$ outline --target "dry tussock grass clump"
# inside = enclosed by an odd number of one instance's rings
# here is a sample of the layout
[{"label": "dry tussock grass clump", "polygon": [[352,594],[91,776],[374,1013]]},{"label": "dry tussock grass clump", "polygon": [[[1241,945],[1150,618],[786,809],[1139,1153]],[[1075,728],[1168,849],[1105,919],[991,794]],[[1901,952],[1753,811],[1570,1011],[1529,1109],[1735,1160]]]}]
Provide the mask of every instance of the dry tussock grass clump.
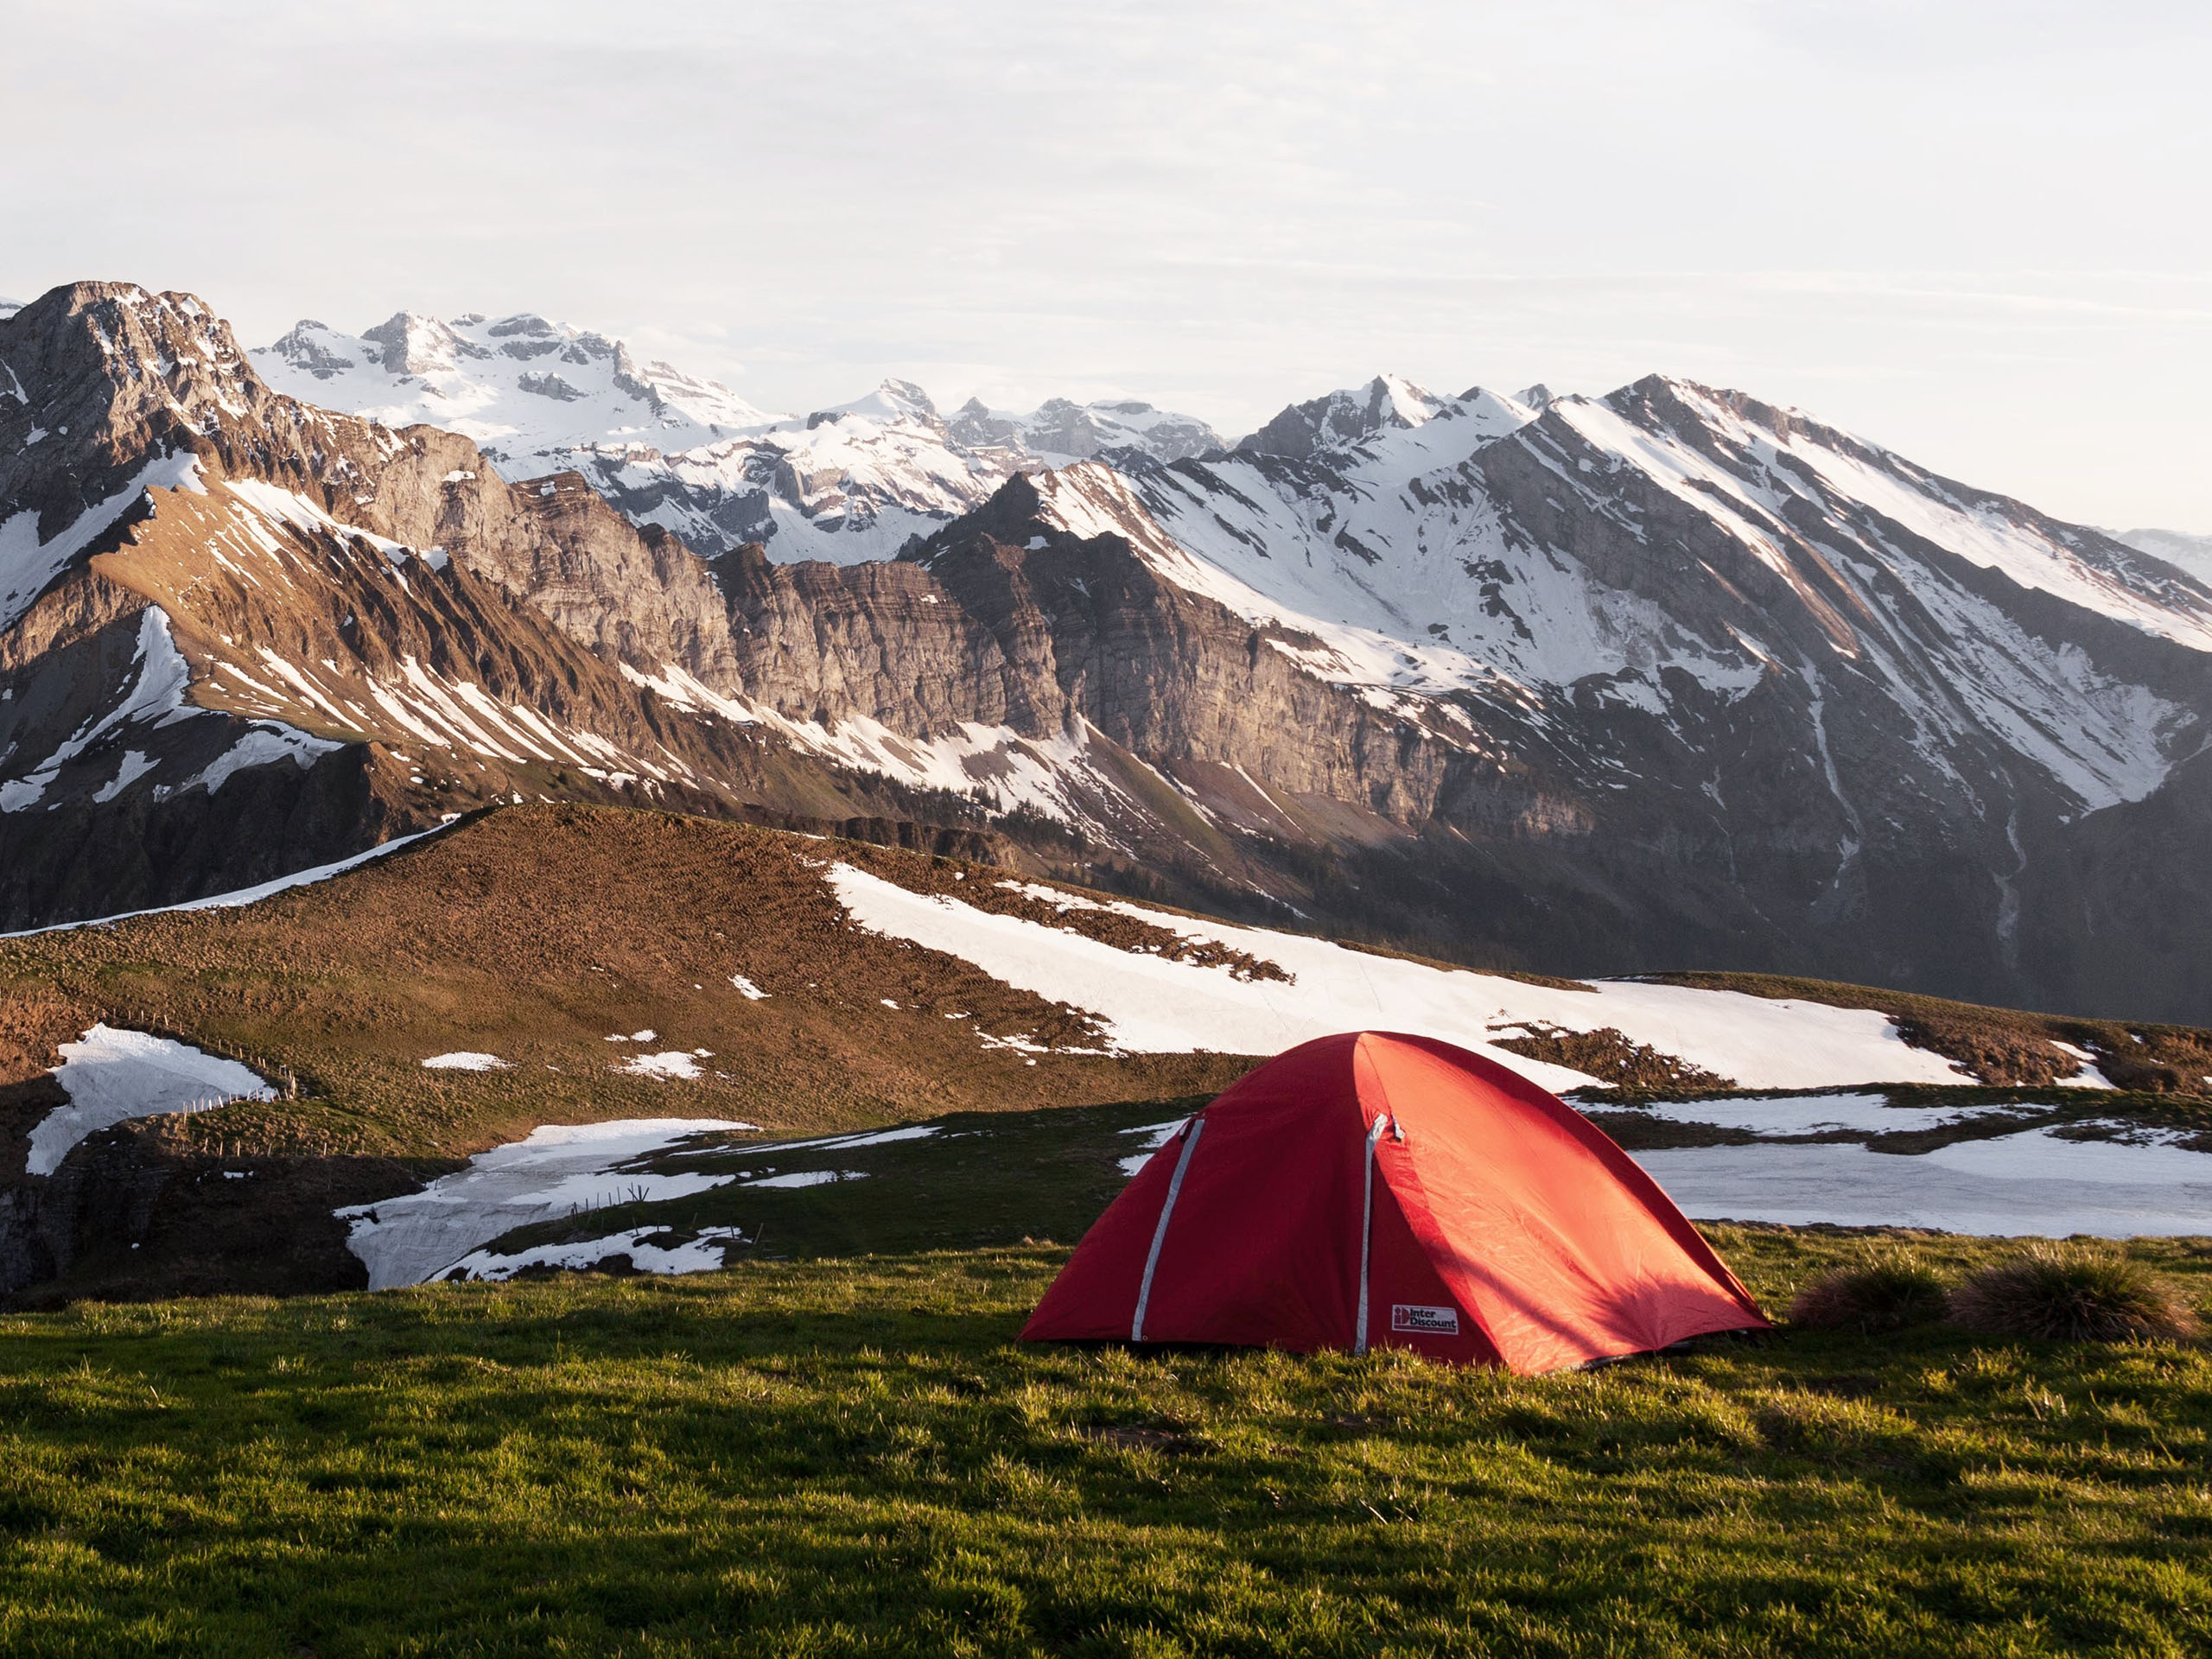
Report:
[{"label": "dry tussock grass clump", "polygon": [[1494,1039],[1493,1046],[1527,1057],[1567,1067],[1630,1091],[1661,1093],[1732,1089],[1734,1081],[1632,1039],[1612,1027],[1582,1033],[1532,1022],[1525,1036]]},{"label": "dry tussock grass clump", "polygon": [[1880,1256],[1860,1266],[1834,1268],[1815,1277],[1799,1290],[1789,1310],[1788,1319],[1794,1325],[1870,1336],[1942,1319],[1948,1308],[1946,1285],[1936,1272],[1907,1253]]},{"label": "dry tussock grass clump", "polygon": [[1960,1015],[1916,1010],[1898,1020],[1899,1035],[1907,1045],[1932,1052],[1960,1065],[1986,1085],[2044,1087],[2081,1072],[2081,1058],[2057,1047],[2031,1015],[2025,1019],[1995,1011]]},{"label": "dry tussock grass clump", "polygon": [[2148,1268],[2116,1254],[2101,1250],[2039,1246],[1974,1274],[1950,1294],[1949,1313],[1955,1322],[1980,1334],[2008,1338],[2100,1341],[2186,1340],[2202,1334],[2202,1322],[2177,1287]]}]

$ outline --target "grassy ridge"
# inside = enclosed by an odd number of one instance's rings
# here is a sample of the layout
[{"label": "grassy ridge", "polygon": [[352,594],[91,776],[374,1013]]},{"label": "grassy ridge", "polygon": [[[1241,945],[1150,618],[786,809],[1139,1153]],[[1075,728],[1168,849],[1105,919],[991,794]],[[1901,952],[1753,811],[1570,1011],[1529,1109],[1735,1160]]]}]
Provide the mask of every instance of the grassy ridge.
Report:
[{"label": "grassy ridge", "polygon": [[[995,981],[963,961],[853,927],[821,875],[829,856],[850,856],[922,882],[940,868],[926,856],[665,814],[572,805],[504,808],[337,879],[243,908],[151,915],[109,926],[0,940],[0,1140],[52,1105],[54,1048],[97,1020],[176,1035],[297,1083],[297,1099],[228,1107],[172,1127],[178,1140],[231,1153],[452,1159],[528,1135],[537,1124],[665,1116],[739,1119],[804,1134],[968,1109],[1093,1102],[1219,1090],[1252,1061],[1209,1054],[1102,1058],[1088,1018]],[[635,1048],[607,1039],[651,1028],[650,1050],[707,1050],[697,1081],[674,1083],[618,1069]],[[512,1063],[504,1071],[424,1071],[424,1058],[459,1050],[487,1051]],[[988,1046],[986,1037],[1026,1039],[1024,1050]],[[756,1000],[733,984],[740,976],[768,995]]]},{"label": "grassy ridge", "polygon": [[[746,1268],[673,1282],[582,1281],[295,1300],[86,1306],[0,1322],[0,1647],[11,1654],[1400,1653],[2192,1653],[2212,1643],[2212,1496],[2205,1489],[2212,1365],[2203,1348],[1988,1344],[1936,1327],[1873,1341],[1799,1332],[1549,1379],[1520,1379],[1393,1360],[1021,1349],[1011,1338],[1064,1253],[1040,1249]],[[1777,1230],[1719,1230],[1716,1241],[1770,1306],[1859,1243]],[[2212,1249],[2198,1241],[2131,1245],[2202,1294],[2212,1286]],[[2004,1252],[1990,1241],[1938,1240],[1925,1248],[1955,1269]]]}]

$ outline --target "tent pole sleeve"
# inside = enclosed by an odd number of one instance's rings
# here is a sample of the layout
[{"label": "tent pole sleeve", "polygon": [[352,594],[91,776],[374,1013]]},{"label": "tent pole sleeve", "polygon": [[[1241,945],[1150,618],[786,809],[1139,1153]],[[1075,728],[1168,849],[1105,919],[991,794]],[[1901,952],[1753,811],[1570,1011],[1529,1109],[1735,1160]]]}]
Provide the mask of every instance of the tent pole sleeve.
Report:
[{"label": "tent pole sleeve", "polygon": [[1205,1122],[1202,1116],[1192,1121],[1186,1135],[1155,1230],[1145,1264],[1131,1328],[1131,1342],[1141,1342],[1144,1338],[1144,1324],[1152,1286],[1169,1224],[1188,1167]]},{"label": "tent pole sleeve", "polygon": [[1376,1117],[1366,1138],[1362,1231],[1356,1338],[1353,1351],[1356,1355],[1363,1355],[1369,1350],[1368,1333],[1370,1313],[1370,1270],[1374,1181],[1378,1141],[1391,1125],[1392,1119],[1386,1115]]}]

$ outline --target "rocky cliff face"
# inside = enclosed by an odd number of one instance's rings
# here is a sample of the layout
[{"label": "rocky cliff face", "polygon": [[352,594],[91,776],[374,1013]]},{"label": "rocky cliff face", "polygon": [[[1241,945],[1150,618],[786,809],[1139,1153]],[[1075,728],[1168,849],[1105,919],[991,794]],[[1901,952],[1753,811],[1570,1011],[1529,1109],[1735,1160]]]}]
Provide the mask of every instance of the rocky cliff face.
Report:
[{"label": "rocky cliff face", "polygon": [[1075,467],[1005,485],[991,502],[887,565],[841,570],[726,558],[718,568],[739,614],[735,690],[826,728],[856,720],[925,739],[966,722],[1107,742],[1166,780],[1204,830],[1104,814],[1090,832],[1192,881],[1247,885],[1339,925],[1582,972],[1722,963],[1838,975],[1990,998],[2196,1014],[2178,961],[2085,978],[2061,969],[2087,919],[2069,921],[2058,872],[2162,791],[2212,715],[2212,593],[2105,537],[1921,472],[1893,455],[1756,401],[1655,378],[1603,400],[1383,397],[1340,400],[1353,437],[1310,452]]},{"label": "rocky cliff face", "polygon": [[124,285],[86,284],[52,293],[0,323],[0,926],[112,912],[241,886],[331,859],[494,800],[548,795],[827,821],[912,818],[899,791],[796,754],[740,708],[706,715],[656,696],[626,663],[682,661],[727,680],[734,660],[728,609],[705,563],[663,530],[633,527],[573,475],[509,487],[465,437],[421,427],[401,435],[365,420],[312,409],[269,391],[204,306]]}]

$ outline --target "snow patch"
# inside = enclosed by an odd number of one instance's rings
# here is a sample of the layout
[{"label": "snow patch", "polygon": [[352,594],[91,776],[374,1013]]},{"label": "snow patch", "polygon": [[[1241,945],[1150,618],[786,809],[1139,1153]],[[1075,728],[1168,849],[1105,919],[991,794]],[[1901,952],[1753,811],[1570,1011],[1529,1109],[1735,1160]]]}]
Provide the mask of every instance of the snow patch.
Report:
[{"label": "snow patch", "polygon": [[318,759],[343,747],[339,741],[319,738],[276,721],[259,721],[221,755],[179,787],[184,790],[204,785],[211,795],[219,791],[230,778],[240,771],[289,760],[304,771],[311,768]]},{"label": "snow patch", "polygon": [[667,1175],[628,1166],[701,1135],[754,1128],[734,1121],[663,1118],[620,1121],[582,1126],[542,1126],[524,1141],[503,1145],[473,1158],[466,1168],[438,1179],[415,1193],[334,1211],[350,1224],[348,1249],[368,1267],[371,1289],[423,1282],[505,1232],[534,1223],[613,1204],[673,1199],[727,1184],[734,1177],[689,1172]]},{"label": "snow patch", "polygon": [[582,1242],[537,1246],[512,1255],[500,1255],[486,1249],[474,1251],[436,1276],[441,1282],[504,1281],[526,1268],[554,1268],[584,1271],[623,1256],[635,1272],[666,1276],[715,1270],[725,1266],[725,1246],[744,1242],[740,1229],[709,1226],[684,1243],[647,1243],[670,1236],[665,1228],[648,1227]]},{"label": "snow patch", "polygon": [[125,1122],[156,1116],[200,1111],[241,1099],[272,1100],[275,1092],[250,1067],[175,1040],[98,1023],[84,1033],[80,1041],[60,1045],[63,1064],[52,1073],[70,1098],[70,1104],[50,1112],[30,1132],[27,1173],[46,1176],[58,1169],[70,1150],[89,1135]]},{"label": "snow patch", "polygon": [[510,1069],[511,1063],[493,1054],[472,1051],[458,1051],[429,1057],[420,1063],[424,1069],[474,1071],[487,1071]]},{"label": "snow patch", "polygon": [[635,1055],[618,1065],[614,1069],[626,1075],[653,1077],[666,1080],[699,1080],[703,1074],[695,1056],[679,1050]]},{"label": "snow patch", "polygon": [[1124,1176],[1134,1178],[1150,1160],[1154,1154],[1171,1141],[1189,1119],[1179,1118],[1158,1124],[1137,1126],[1120,1132],[1124,1135],[1141,1135],[1147,1137],[1138,1152],[1121,1158],[1116,1161]]},{"label": "snow patch", "polygon": [[156,769],[156,764],[142,751],[130,750],[124,753],[115,777],[92,797],[96,804],[105,804],[117,798],[139,779]]}]

